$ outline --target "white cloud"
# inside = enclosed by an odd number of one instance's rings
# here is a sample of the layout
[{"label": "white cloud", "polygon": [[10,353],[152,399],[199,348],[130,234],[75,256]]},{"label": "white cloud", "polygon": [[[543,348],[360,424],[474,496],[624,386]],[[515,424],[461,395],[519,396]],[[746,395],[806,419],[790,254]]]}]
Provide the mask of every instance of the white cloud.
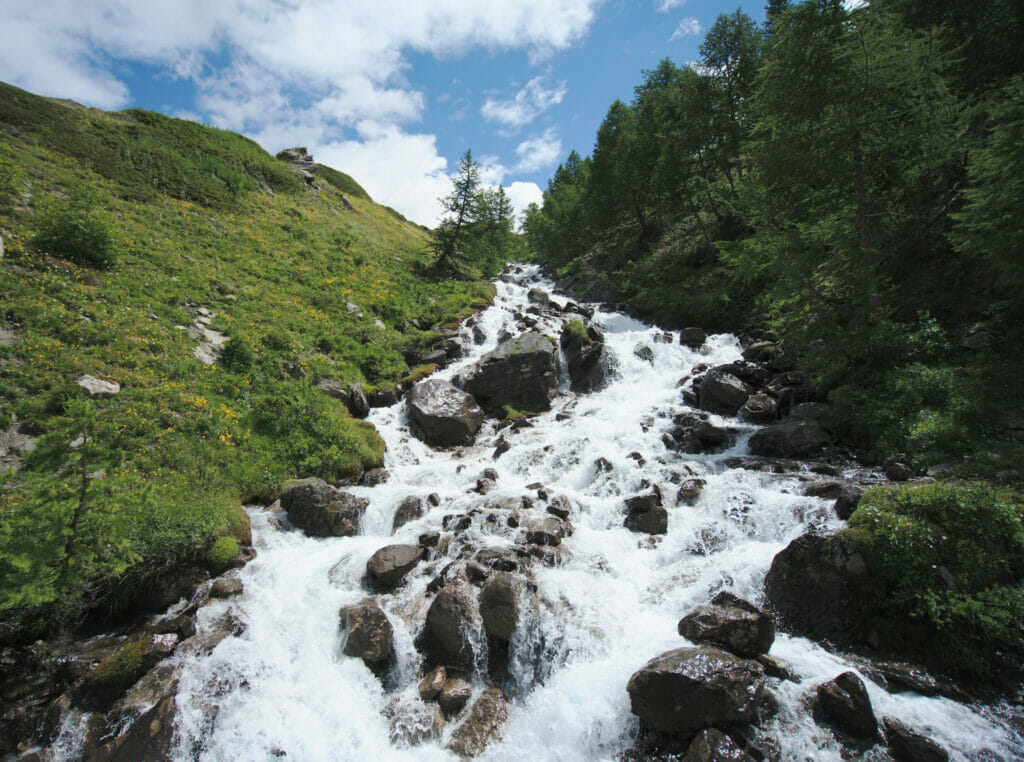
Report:
[{"label": "white cloud", "polygon": [[669,41],[673,41],[688,36],[698,36],[702,33],[702,28],[698,20],[693,17],[687,17],[682,20],[671,37]]},{"label": "white cloud", "polygon": [[667,13],[676,8],[685,5],[686,0],[661,0],[657,8],[658,12]]},{"label": "white cloud", "polygon": [[[102,108],[120,108],[131,102],[129,90],[119,76],[125,64],[144,62],[164,69],[173,76],[194,80],[199,92],[194,109],[206,122],[246,133],[271,150],[305,143],[318,159],[354,174],[374,195],[419,222],[435,223],[432,200],[448,163],[437,152],[435,139],[408,128],[423,116],[425,96],[405,80],[409,52],[453,58],[473,49],[526,50],[535,61],[580,41],[592,23],[601,0],[437,0],[428,3],[390,0],[167,0],[155,3],[132,0],[34,0],[30,2],[4,2],[0,27],[0,79],[39,93],[73,99]],[[549,84],[540,76],[524,87],[527,107],[539,113],[565,97],[564,83]],[[524,113],[508,112],[503,124],[523,123]]]},{"label": "white cloud", "polygon": [[481,115],[487,120],[496,121],[511,127],[518,128],[530,123],[538,116],[549,108],[560,103],[565,97],[567,90],[565,81],[555,83],[553,87],[546,86],[545,82],[549,76],[542,75],[532,79],[509,100],[486,99],[481,109]]},{"label": "white cloud", "polygon": [[555,165],[561,156],[562,150],[561,141],[556,133],[555,128],[551,127],[541,134],[532,137],[520,143],[515,150],[519,160],[515,170],[521,172],[531,172]]},{"label": "white cloud", "polygon": [[536,183],[530,182],[515,181],[508,186],[506,190],[515,209],[517,218],[523,214],[530,203],[536,203],[539,207],[543,202],[543,192]]}]

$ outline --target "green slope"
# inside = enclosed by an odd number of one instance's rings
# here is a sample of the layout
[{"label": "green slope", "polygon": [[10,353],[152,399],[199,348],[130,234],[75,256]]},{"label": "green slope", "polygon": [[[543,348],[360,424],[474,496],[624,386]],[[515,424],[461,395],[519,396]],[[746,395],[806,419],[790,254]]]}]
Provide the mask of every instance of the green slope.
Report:
[{"label": "green slope", "polygon": [[[378,205],[347,175],[321,167],[319,189],[308,189],[291,169],[242,136],[143,111],[107,113],[46,99],[0,84],[0,231],[6,251],[0,271],[0,432],[11,424],[7,437],[34,437],[36,449],[0,476],[0,609],[11,613],[58,600],[110,601],[110,580],[122,586],[148,569],[204,555],[218,534],[247,531],[237,509],[241,499],[270,495],[291,476],[345,477],[380,462],[383,444],[371,427],[350,417],[343,405],[315,389],[318,378],[386,385],[410,372],[405,356],[439,341],[436,331],[412,329],[451,322],[493,296],[489,283],[437,279],[425,251],[426,232]],[[33,243],[43,219],[65,209],[111,233],[116,264],[101,271],[75,265]],[[192,356],[198,342],[189,333],[202,308],[213,315],[210,328],[229,336],[223,358],[211,367]],[[82,373],[116,380],[122,391],[110,400],[86,400],[74,382]],[[72,544],[68,542],[77,509],[80,517]]]}]

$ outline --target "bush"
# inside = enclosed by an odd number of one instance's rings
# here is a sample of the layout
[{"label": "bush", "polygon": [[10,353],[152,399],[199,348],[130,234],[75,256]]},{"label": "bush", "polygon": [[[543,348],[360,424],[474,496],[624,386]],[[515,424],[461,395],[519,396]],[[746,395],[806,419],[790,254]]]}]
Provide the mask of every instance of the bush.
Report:
[{"label": "bush", "polygon": [[1022,642],[1024,611],[1024,503],[1017,493],[980,483],[949,483],[910,487],[878,487],[866,492],[843,534],[846,540],[863,555],[878,586],[886,628],[899,646],[919,648],[950,664],[950,669],[975,677],[986,677],[991,673],[990,657],[999,649],[1019,647]]},{"label": "bush", "polygon": [[239,549],[237,541],[232,537],[226,536],[218,539],[211,548],[207,556],[207,564],[212,574],[219,574],[225,570],[230,562],[238,555]]},{"label": "bush", "polygon": [[132,641],[124,645],[112,655],[93,668],[90,677],[90,681],[95,687],[104,689],[114,692],[121,692],[133,684],[137,678],[142,667],[141,645],[140,641]]},{"label": "bush", "polygon": [[65,204],[53,204],[44,208],[33,243],[40,250],[80,265],[100,269],[108,269],[115,264],[114,240],[107,226],[96,214],[87,202],[73,201]]}]

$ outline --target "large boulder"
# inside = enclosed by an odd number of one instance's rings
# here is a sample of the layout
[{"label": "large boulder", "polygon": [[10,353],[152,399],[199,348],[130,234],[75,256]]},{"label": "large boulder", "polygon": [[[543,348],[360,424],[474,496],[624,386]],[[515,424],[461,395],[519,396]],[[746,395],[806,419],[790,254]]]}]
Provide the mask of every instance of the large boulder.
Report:
[{"label": "large boulder", "polygon": [[519,599],[521,587],[515,576],[507,571],[502,571],[491,575],[481,590],[479,597],[479,607],[484,627],[488,635],[506,642],[511,641],[519,618]]},{"label": "large boulder", "polygon": [[439,591],[428,609],[424,628],[417,637],[416,645],[427,657],[429,664],[440,665],[466,670],[472,670],[482,637],[482,621],[473,588],[465,572],[460,571],[453,580]]},{"label": "large boulder", "polygon": [[721,368],[714,368],[706,374],[701,383],[698,398],[700,408],[717,414],[734,416],[746,402],[749,397],[753,393],[753,389],[733,374]]},{"label": "large boulder", "polygon": [[441,379],[427,379],[417,385],[405,396],[410,413],[428,443],[446,446],[471,443],[483,423],[484,414],[472,396]]},{"label": "large boulder", "polygon": [[776,401],[768,395],[763,393],[757,393],[751,395],[741,407],[738,413],[741,418],[755,424],[770,424],[778,418],[778,406]]},{"label": "large boulder", "polygon": [[854,672],[844,672],[834,679],[818,686],[817,691],[818,704],[830,723],[844,732],[859,738],[873,739],[877,734],[877,724],[865,686],[859,677]]},{"label": "large boulder", "polygon": [[102,399],[112,397],[118,394],[121,390],[120,386],[116,381],[98,378],[91,375],[86,374],[81,376],[76,380],[76,384],[86,396],[95,399]]},{"label": "large boulder", "polygon": [[392,526],[392,532],[396,531],[401,527],[410,522],[421,518],[424,514],[424,508],[422,499],[414,495],[410,495],[403,500],[396,509],[393,519]]},{"label": "large boulder", "polygon": [[864,557],[847,546],[840,536],[828,537],[806,534],[793,541],[774,558],[765,579],[766,602],[778,617],[779,624],[789,632],[819,640],[846,642],[862,639],[859,629],[873,612],[873,602],[861,592],[868,569]]},{"label": "large boulder", "polygon": [[281,497],[281,504],[291,522],[311,537],[350,536],[358,533],[360,520],[370,501],[334,489],[320,478],[311,478],[290,482]]},{"label": "large boulder", "polygon": [[758,662],[739,658],[713,647],[704,646],[695,648],[679,648],[654,658],[632,676],[627,684],[632,710],[646,727],[672,735],[684,736],[707,727],[754,722],[764,696],[764,669]]},{"label": "large boulder", "polygon": [[367,573],[372,582],[373,586],[381,590],[389,591],[395,588],[409,571],[413,569],[425,555],[425,549],[418,545],[409,545],[397,544],[383,547],[377,550],[366,563]]},{"label": "large boulder", "polygon": [[678,630],[681,635],[696,643],[713,643],[743,658],[753,658],[770,650],[775,636],[775,626],[772,617],[752,604],[724,591],[715,596],[710,604],[701,606],[688,614],[679,622]]},{"label": "large boulder", "polygon": [[394,657],[393,630],[390,622],[376,600],[367,598],[359,603],[341,608],[339,612],[340,627],[344,634],[344,644],[341,651],[344,655],[362,659],[371,670],[378,672],[390,664]]},{"label": "large boulder", "polygon": [[821,426],[816,421],[800,419],[787,421],[760,429],[751,436],[748,446],[753,454],[764,456],[790,458],[797,458],[809,455],[815,451],[824,436]]},{"label": "large boulder", "polygon": [[528,332],[503,342],[490,352],[484,355],[463,379],[462,385],[489,415],[502,415],[505,404],[518,408],[546,410],[550,407],[549,394],[557,387],[557,347],[553,341],[539,332]]},{"label": "large boulder", "polygon": [[949,753],[941,746],[934,741],[912,730],[895,718],[885,717],[883,723],[886,738],[891,753],[896,762],[946,762],[949,758]]},{"label": "large boulder", "polygon": [[508,717],[508,705],[504,695],[500,689],[492,687],[484,690],[472,705],[464,722],[453,734],[446,748],[461,757],[468,758],[479,756],[489,744],[501,738],[501,727]]},{"label": "large boulder", "polygon": [[559,342],[566,360],[570,381],[570,389],[575,392],[595,391],[601,388],[607,379],[611,359],[606,357],[604,339],[603,335],[594,328],[588,330],[581,321],[569,321],[562,330]]}]

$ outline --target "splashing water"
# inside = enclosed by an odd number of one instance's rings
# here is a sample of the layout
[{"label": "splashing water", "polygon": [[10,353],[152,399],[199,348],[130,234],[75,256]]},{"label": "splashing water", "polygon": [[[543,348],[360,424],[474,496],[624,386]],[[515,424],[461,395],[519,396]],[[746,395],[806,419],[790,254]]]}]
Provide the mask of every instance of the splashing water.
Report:
[{"label": "splashing water", "polygon": [[[348,490],[370,500],[359,537],[312,539],[291,528],[283,514],[250,506],[258,557],[241,571],[245,593],[229,602],[216,602],[200,610],[200,628],[231,610],[246,626],[243,634],[225,639],[210,654],[183,656],[176,755],[181,759],[226,760],[453,759],[444,747],[454,723],[438,739],[411,748],[393,744],[384,710],[393,698],[360,659],[342,656],[338,609],[368,596],[363,581],[368,556],[385,544],[415,543],[422,532],[441,529],[443,516],[533,493],[525,487],[535,481],[572,502],[575,534],[562,542],[570,554],[561,566],[533,566],[534,593],[525,606],[510,647],[511,709],[501,737],[482,757],[497,760],[611,760],[630,747],[637,728],[625,687],[630,675],[655,655],[688,644],[675,630],[679,618],[723,589],[760,603],[764,577],[775,554],[811,527],[832,531],[842,526],[825,500],[800,496],[798,477],[726,467],[728,457],[744,454],[752,426],[728,420],[742,432],[733,448],[715,455],[683,455],[668,450],[660,440],[674,415],[686,411],[677,382],[699,364],[717,365],[739,359],[741,347],[733,335],[712,335],[700,350],[655,340],[660,331],[619,313],[599,311],[593,317],[617,363],[616,376],[600,393],[559,396],[550,412],[532,418],[532,426],[514,431],[489,420],[471,447],[436,451],[412,436],[404,403],[372,411],[370,418],[387,444],[387,483]],[[783,759],[842,759],[831,732],[815,725],[805,704],[818,684],[857,666],[805,639],[778,635],[771,653],[789,662],[799,681],[770,681],[782,708],[764,730]],[[935,739],[959,759],[1021,757],[1024,747],[993,710],[974,708],[942,698],[890,694],[865,679],[877,716],[894,716]],[[447,560],[421,565],[395,592],[377,596],[393,625],[397,663],[391,680],[401,698],[415,698],[420,659],[412,642],[426,615],[426,584]],[[668,533],[656,543],[623,527],[623,499],[686,478],[702,478],[707,484],[694,506],[670,508]],[[498,282],[496,303],[476,321],[487,340],[437,375],[450,380],[495,346],[503,328],[516,334],[516,313],[526,312],[528,287],[552,288],[533,267],[523,267],[514,282]],[[443,504],[391,534],[393,513],[404,497],[437,492]],[[513,547],[516,530],[486,524],[486,506],[466,534],[475,547]],[[497,488],[485,497],[470,491],[484,467],[498,470]],[[561,321],[540,316],[536,330],[557,336]],[[503,435],[511,448],[494,460],[494,446]],[[638,345],[651,348],[653,364],[633,353]],[[613,466],[607,472],[594,463],[601,457]]]}]

